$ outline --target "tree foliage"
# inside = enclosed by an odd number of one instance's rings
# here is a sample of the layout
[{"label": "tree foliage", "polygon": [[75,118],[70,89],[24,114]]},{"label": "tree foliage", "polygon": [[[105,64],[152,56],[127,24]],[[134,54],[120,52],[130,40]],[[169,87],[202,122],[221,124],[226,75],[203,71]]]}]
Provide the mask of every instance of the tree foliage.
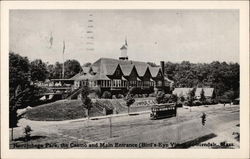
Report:
[{"label": "tree foliage", "polygon": [[90,64],[92,63],[88,62],[84,64],[83,63],[83,67],[88,67],[92,65]]},{"label": "tree foliage", "polygon": [[193,88],[193,89],[189,91],[188,95],[187,99],[188,97],[188,101],[189,105],[193,105],[193,101],[195,100],[195,96],[196,88]]},{"label": "tree foliage", "polygon": [[202,88],[200,95],[200,101],[203,102],[206,100],[205,94],[203,89]]},{"label": "tree foliage", "polygon": [[77,60],[67,60],[67,62],[66,60],[64,64],[65,66],[65,74],[64,78],[70,78],[77,74],[78,73],[82,71],[82,68],[80,64]]},{"label": "tree foliage", "polygon": [[19,55],[12,52],[9,55],[9,94],[10,97],[14,96],[15,91],[18,85],[20,85],[20,89],[24,89],[25,85],[29,84],[30,76],[30,66],[29,61],[27,57],[23,57]]},{"label": "tree foliage", "polygon": [[169,79],[174,80],[174,85],[176,88],[181,87],[187,87],[191,88],[196,87],[208,87],[215,88],[215,93],[217,96],[221,96],[226,92],[230,90],[234,92],[236,97],[239,96],[239,81],[240,67],[238,63],[231,63],[221,62],[215,61],[211,63],[196,63],[198,64],[191,63],[187,61],[184,61],[180,63],[165,62],[165,71],[168,76]]},{"label": "tree foliage", "polygon": [[48,73],[47,66],[41,59],[37,59],[33,61],[30,64],[31,68],[30,73],[31,71],[31,80],[34,81],[45,81],[48,77],[49,71]]},{"label": "tree foliage", "polygon": [[126,104],[128,108],[128,114],[130,110],[130,106],[135,102],[135,99],[134,99],[132,94],[128,93],[125,99],[126,100]]},{"label": "tree foliage", "polygon": [[87,109],[88,113],[87,111],[88,118],[89,116],[89,112],[92,107],[92,102],[90,98],[88,96],[90,92],[90,90],[88,86],[83,86],[81,93],[81,98],[84,108]]}]

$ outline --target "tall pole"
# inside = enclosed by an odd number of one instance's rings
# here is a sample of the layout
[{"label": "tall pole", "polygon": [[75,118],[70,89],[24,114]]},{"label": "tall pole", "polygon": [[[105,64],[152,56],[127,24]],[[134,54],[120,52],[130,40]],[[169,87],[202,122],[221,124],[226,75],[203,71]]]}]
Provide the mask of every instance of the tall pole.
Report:
[{"label": "tall pole", "polygon": [[65,72],[64,67],[64,59],[65,45],[65,41],[63,41],[63,52],[62,53],[63,59],[62,72],[62,80],[64,77],[64,70]]},{"label": "tall pole", "polygon": [[112,138],[112,124],[111,117],[109,117],[109,121],[110,129],[110,138]]}]

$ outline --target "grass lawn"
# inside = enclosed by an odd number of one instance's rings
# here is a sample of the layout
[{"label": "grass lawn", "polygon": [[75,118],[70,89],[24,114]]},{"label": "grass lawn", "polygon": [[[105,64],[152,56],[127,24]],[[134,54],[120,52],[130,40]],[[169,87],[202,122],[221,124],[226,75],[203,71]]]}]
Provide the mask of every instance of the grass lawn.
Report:
[{"label": "grass lawn", "polygon": [[86,115],[84,108],[83,108],[81,100],[60,100],[55,102],[47,104],[46,104],[39,106],[27,111],[26,116],[27,118],[31,120],[46,121],[56,121],[74,119],[81,118],[86,116],[85,113]]},{"label": "grass lawn", "polygon": [[[80,100],[60,100],[55,102],[54,102],[35,107],[34,108],[27,111],[26,116],[27,118],[31,120],[44,121],[58,121],[74,119],[82,118],[86,117],[86,111],[82,105],[82,101]],[[103,108],[110,108],[114,109],[114,113],[116,114],[127,113],[127,109],[126,102],[122,99],[97,99],[98,103],[102,105]],[[136,105],[139,101],[152,100],[149,98],[142,98],[140,99],[136,99],[136,102],[130,108],[130,112],[136,112],[141,111],[150,110],[150,105]],[[90,117],[101,116],[106,114],[100,109],[101,108],[96,107],[95,102],[94,102],[93,106],[90,111]]]}]

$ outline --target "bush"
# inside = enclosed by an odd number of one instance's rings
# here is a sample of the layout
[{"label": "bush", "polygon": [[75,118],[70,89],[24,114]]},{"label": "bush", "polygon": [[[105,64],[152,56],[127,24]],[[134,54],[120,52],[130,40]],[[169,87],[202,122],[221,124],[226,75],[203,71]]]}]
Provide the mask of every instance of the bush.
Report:
[{"label": "bush", "polygon": [[122,98],[123,98],[125,97],[121,94],[117,94],[116,97],[117,99]]},{"label": "bush", "polygon": [[104,91],[103,95],[102,93],[102,98],[109,99],[112,97],[111,93],[108,91]]},{"label": "bush", "polygon": [[194,100],[196,101],[193,101],[193,106],[198,106],[202,105],[202,102],[198,100]]},{"label": "bush", "polygon": [[136,87],[132,87],[132,89],[131,87],[128,93],[133,95],[137,94],[141,94],[142,91],[141,88]]},{"label": "bush", "polygon": [[156,97],[156,94],[155,93],[151,93],[150,95],[149,93],[149,97]]},{"label": "bush", "polygon": [[135,98],[138,98],[139,97],[138,94],[132,95],[134,94],[130,94]]},{"label": "bush", "polygon": [[179,102],[176,104],[176,107],[183,107],[183,104]]},{"label": "bush", "polygon": [[184,101],[184,104],[183,105],[187,106],[191,106],[189,101]]},{"label": "bush", "polygon": [[26,141],[29,141],[30,140],[31,132],[32,131],[33,131],[29,125],[28,125],[24,128],[24,132]]},{"label": "bush", "polygon": [[116,95],[112,95],[112,99],[116,99]]},{"label": "bush", "polygon": [[101,88],[99,87],[95,87],[97,88],[93,88],[93,92],[98,96],[99,99],[101,96]]}]

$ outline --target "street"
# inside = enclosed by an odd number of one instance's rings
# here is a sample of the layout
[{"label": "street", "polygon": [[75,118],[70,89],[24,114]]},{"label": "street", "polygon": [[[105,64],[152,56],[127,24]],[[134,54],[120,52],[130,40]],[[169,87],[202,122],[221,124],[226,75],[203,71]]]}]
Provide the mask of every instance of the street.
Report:
[{"label": "street", "polygon": [[[154,120],[150,120],[149,115],[150,112],[144,112],[136,114],[126,115],[126,114],[110,117],[92,118],[88,120],[84,119],[69,121],[56,121],[50,122],[36,121],[32,121],[25,119],[21,119],[19,123],[20,127],[16,128],[14,136],[17,138],[23,136],[23,127],[30,125],[33,131],[32,136],[44,136],[44,138],[35,139],[30,142],[33,143],[49,143],[56,140],[57,144],[65,143],[85,143],[94,147],[87,147],[90,148],[97,148],[92,145],[98,145],[98,148],[221,148],[221,142],[225,142],[227,145],[223,148],[239,148],[239,142],[235,139],[233,134],[239,131],[239,105],[226,105],[226,107],[222,105],[215,105],[195,107],[190,107],[178,108],[177,115],[176,117]],[[203,112],[207,115],[205,124],[203,127],[201,120],[201,116]],[[81,146],[77,145],[73,148],[82,148]],[[127,147],[129,146],[136,146],[134,147]]]}]

